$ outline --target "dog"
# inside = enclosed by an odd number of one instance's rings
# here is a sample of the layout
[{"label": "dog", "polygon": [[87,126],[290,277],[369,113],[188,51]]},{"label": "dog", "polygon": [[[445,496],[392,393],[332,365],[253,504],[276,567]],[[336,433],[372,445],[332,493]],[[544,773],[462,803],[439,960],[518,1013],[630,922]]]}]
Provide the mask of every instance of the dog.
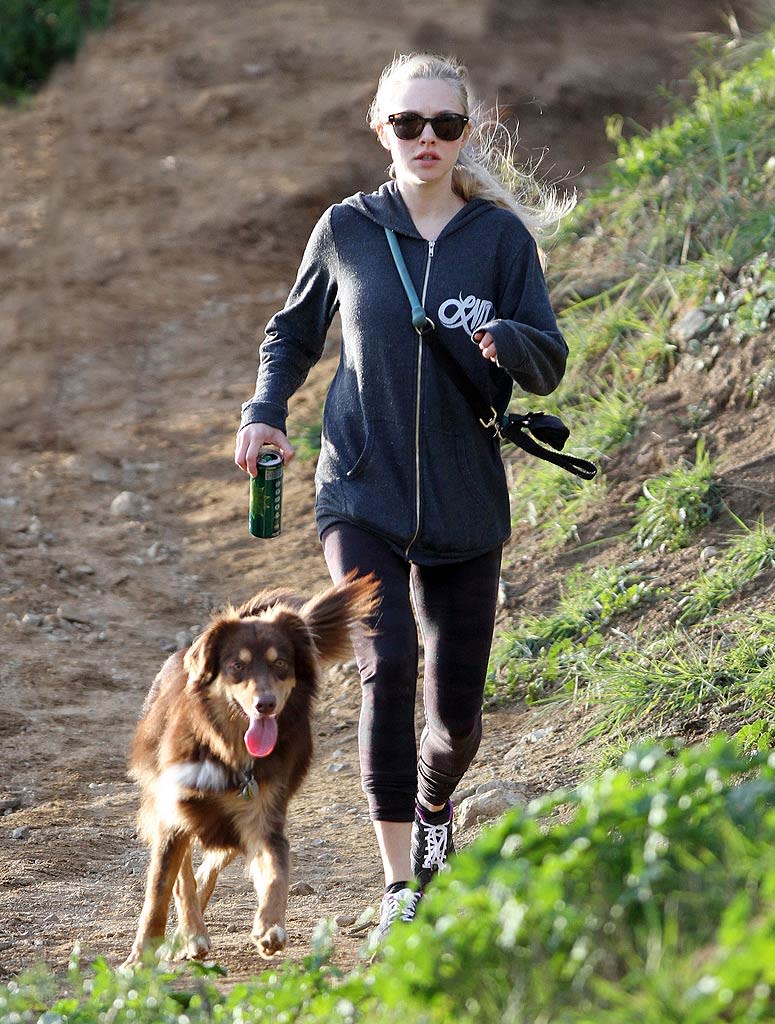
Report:
[{"label": "dog", "polygon": [[[353,572],[337,585],[307,600],[288,590],[268,590],[217,615],[187,650],[178,651],[166,661],[150,688],[131,748],[129,774],[140,786],[139,835],[151,849],[144,900],[134,943],[124,966],[140,962],[146,949],[162,947],[171,897],[176,907],[178,925],[168,959],[201,959],[212,948],[203,917],[220,871],[239,854],[244,854],[258,901],[251,936],[262,957],[269,959],[287,945],[285,922],[289,874],[289,845],[285,835],[287,805],[308,771],[312,755],[311,711],[324,664],[349,656],[351,627],[366,626],[378,605],[378,584],[372,576],[356,578]],[[197,839],[204,853],[195,876],[191,848]]]}]

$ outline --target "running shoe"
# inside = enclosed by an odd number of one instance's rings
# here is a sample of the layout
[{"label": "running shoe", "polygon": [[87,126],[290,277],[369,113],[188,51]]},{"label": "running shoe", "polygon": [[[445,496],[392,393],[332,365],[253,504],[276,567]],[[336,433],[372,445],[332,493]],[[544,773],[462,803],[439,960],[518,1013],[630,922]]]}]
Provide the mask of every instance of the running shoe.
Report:
[{"label": "running shoe", "polygon": [[415,816],[412,831],[411,845],[412,863],[414,874],[418,881],[421,891],[431,880],[433,875],[445,868],[448,856],[454,852],[452,833],[453,808],[450,800],[441,812],[430,812],[416,803]]}]

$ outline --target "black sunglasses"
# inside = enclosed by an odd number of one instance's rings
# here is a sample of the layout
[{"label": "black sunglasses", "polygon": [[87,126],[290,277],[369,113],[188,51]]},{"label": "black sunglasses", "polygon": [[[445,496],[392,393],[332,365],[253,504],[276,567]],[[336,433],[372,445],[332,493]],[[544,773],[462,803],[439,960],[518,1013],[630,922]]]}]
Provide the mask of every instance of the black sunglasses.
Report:
[{"label": "black sunglasses", "polygon": [[404,141],[417,139],[422,133],[426,124],[430,124],[435,135],[442,141],[454,141],[460,138],[466,125],[469,121],[469,117],[453,112],[445,112],[432,117],[424,117],[419,113],[408,111],[389,115],[387,120],[392,126],[397,137]]}]

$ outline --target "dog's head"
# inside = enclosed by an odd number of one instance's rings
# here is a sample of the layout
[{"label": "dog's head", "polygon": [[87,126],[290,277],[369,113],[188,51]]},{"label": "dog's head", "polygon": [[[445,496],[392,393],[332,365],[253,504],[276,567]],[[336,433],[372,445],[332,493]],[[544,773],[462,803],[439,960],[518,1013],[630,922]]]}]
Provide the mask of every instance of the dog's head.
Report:
[{"label": "dog's head", "polygon": [[322,663],[333,661],[351,651],[349,629],[359,623],[364,623],[377,608],[378,583],[370,577],[356,579],[352,574],[338,585],[306,601],[286,591],[271,591],[260,594],[239,608],[230,608],[216,618],[185,653],[184,665],[188,675],[188,687],[205,699],[223,697],[228,706],[237,706],[249,720],[244,742],[252,756],[267,756],[277,743],[277,721],[296,686],[303,686],[309,695],[315,694]]},{"label": "dog's head", "polygon": [[184,664],[188,674],[188,687],[208,701],[224,700],[233,710],[240,709],[246,717],[245,745],[252,756],[263,757],[271,753],[277,741],[277,721],[298,681],[314,686],[317,669],[312,638],[309,629],[297,613],[277,606],[256,617],[242,618],[232,609],[220,615],[194,642],[185,655]]}]

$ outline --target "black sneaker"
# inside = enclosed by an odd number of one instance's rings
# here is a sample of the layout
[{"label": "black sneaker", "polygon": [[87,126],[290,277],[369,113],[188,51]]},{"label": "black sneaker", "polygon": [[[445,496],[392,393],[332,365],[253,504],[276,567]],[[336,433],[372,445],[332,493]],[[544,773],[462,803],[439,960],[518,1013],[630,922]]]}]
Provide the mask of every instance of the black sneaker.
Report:
[{"label": "black sneaker", "polygon": [[452,833],[453,806],[450,800],[440,812],[431,812],[416,804],[411,840],[411,850],[413,871],[422,889],[430,882],[434,874],[445,868],[448,856],[454,852]]},{"label": "black sneaker", "polygon": [[411,922],[414,918],[422,893],[412,888],[406,887],[393,892],[389,891],[384,894],[381,905],[379,922],[373,936],[373,943],[380,943],[396,921]]}]

